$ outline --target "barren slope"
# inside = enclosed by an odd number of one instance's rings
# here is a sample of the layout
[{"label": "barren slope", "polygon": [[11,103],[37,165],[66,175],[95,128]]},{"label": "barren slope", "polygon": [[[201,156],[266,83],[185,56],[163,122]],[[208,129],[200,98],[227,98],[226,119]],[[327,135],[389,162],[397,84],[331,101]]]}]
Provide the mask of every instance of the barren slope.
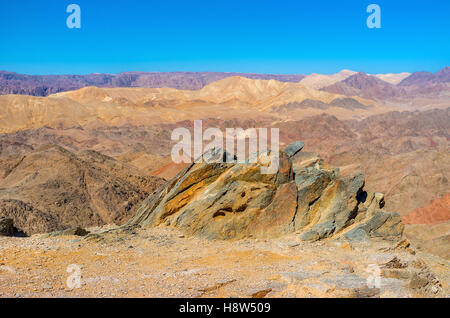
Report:
[{"label": "barren slope", "polygon": [[25,155],[17,155],[0,160],[0,215],[12,218],[16,227],[27,234],[46,232],[79,226],[89,226],[116,223],[121,224],[129,218],[143,199],[157,187],[163,183],[161,179],[147,175],[130,166],[126,165],[111,158],[92,151],[85,151],[77,155],[57,146],[45,146]]}]

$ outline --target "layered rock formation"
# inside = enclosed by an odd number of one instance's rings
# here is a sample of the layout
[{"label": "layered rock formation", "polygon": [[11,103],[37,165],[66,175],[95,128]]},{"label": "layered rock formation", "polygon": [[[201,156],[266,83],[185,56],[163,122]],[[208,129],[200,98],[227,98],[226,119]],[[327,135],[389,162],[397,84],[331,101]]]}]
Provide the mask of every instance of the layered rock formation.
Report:
[{"label": "layered rock formation", "polygon": [[[360,174],[345,178],[340,178],[338,169],[332,169],[318,156],[312,153],[301,152],[304,143],[295,143],[287,147],[287,152],[279,152],[279,172],[272,174],[262,174],[261,168],[268,165],[265,154],[251,155],[245,164],[229,163],[222,161],[229,155],[221,149],[210,150],[202,156],[210,161],[191,164],[155,193],[146,199],[135,215],[124,227],[169,225],[179,228],[186,233],[212,239],[236,239],[248,237],[274,237],[293,232],[299,233],[302,240],[313,241],[330,237],[342,237],[353,240],[362,240],[372,237],[396,237],[401,236],[403,229],[399,214],[383,211],[383,194],[364,191],[364,176]],[[272,163],[278,158],[271,152],[269,157]]]}]

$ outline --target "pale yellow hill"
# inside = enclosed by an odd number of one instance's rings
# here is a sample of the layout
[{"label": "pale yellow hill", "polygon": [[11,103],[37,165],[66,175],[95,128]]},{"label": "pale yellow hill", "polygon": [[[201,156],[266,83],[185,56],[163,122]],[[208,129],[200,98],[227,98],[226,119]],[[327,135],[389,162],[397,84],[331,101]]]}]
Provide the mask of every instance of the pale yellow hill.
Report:
[{"label": "pale yellow hill", "polygon": [[[300,103],[306,99],[317,100],[325,103],[329,103],[335,99],[340,98],[345,98],[344,96],[316,90],[305,86],[299,83],[285,82],[280,82],[273,80],[255,80],[239,77],[231,77],[209,84],[199,91],[195,92],[195,99],[217,104],[224,103],[244,103],[261,110],[266,110],[277,106],[295,102]],[[375,101],[354,97],[356,100],[365,105],[375,105]]]},{"label": "pale yellow hill", "polygon": [[[7,133],[20,130],[49,126],[55,128],[64,128],[80,126],[90,128],[105,126],[120,126],[125,124],[138,125],[150,125],[188,120],[212,118],[225,119],[239,118],[244,119],[264,118],[282,120],[300,118],[313,114],[325,112],[324,108],[316,108],[312,105],[302,105],[302,108],[288,113],[281,113],[277,110],[284,105],[299,104],[306,100],[319,102],[327,105],[336,100],[340,100],[348,97],[317,90],[298,83],[280,82],[273,80],[255,80],[239,77],[230,77],[212,83],[197,91],[168,88],[108,88],[86,87],[78,90],[51,95],[47,97],[35,97],[20,95],[8,95],[0,96],[0,133]],[[363,99],[356,96],[349,98],[370,108],[366,110],[360,110],[359,116],[386,111],[372,100]],[[326,107],[326,112],[344,118],[354,118],[355,111],[337,106],[334,104]]]},{"label": "pale yellow hill", "polygon": [[348,70],[343,70],[338,73],[330,75],[316,74],[312,74],[304,78],[300,81],[300,84],[304,85],[311,88],[318,89],[328,86],[343,80],[351,76],[352,75],[356,74],[356,72]]},{"label": "pale yellow hill", "polygon": [[51,98],[37,97],[22,95],[5,95],[0,97],[0,132],[6,132],[41,127],[46,125],[54,127],[63,126],[74,126],[86,123],[92,116],[92,112],[85,106],[70,99],[60,98]]},{"label": "pale yellow hill", "polygon": [[411,73],[405,72],[401,73],[397,73],[379,74],[375,75],[376,77],[389,83],[395,85],[399,84],[402,80],[411,75]]},{"label": "pale yellow hill", "polygon": [[[240,77],[229,77],[212,83],[197,91],[187,90],[179,90],[171,88],[104,88],[88,87],[75,91],[56,94],[51,96],[58,97],[67,97],[82,103],[95,104],[99,103],[141,107],[170,108],[184,108],[199,105],[216,105],[220,104],[235,105],[245,105],[259,109],[267,109],[279,105],[296,102],[301,102],[306,99],[318,100],[327,103],[337,98],[344,98],[344,96],[316,90],[298,83],[286,82],[280,82],[273,80],[256,80]],[[365,105],[374,105],[375,101],[354,97],[358,101]]]}]

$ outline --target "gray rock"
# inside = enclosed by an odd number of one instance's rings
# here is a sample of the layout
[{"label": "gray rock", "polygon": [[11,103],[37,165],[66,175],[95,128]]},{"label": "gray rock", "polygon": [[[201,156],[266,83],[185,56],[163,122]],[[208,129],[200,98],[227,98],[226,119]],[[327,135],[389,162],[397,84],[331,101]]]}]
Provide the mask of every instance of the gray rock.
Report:
[{"label": "gray rock", "polygon": [[369,235],[371,237],[380,237],[401,236],[403,232],[404,226],[402,222],[399,214],[395,212],[387,212],[379,211],[363,226],[365,230]]},{"label": "gray rock", "polygon": [[367,241],[369,240],[369,236],[367,234],[363,229],[358,227],[358,228],[353,229],[348,232],[345,235],[344,233],[344,238],[351,241]]},{"label": "gray rock", "polygon": [[329,220],[327,221],[322,223],[316,224],[312,227],[312,230],[318,233],[320,239],[328,237],[334,232],[336,227],[335,226],[334,220]]},{"label": "gray rock", "polygon": [[404,227],[399,214],[394,212],[390,212],[378,211],[374,216],[364,223],[344,234],[344,238],[351,240],[359,241],[374,237],[399,237],[402,235]]},{"label": "gray rock", "polygon": [[304,146],[304,143],[300,141],[295,141],[290,144],[285,148],[285,152],[288,156],[289,158],[293,156],[302,150]]},{"label": "gray rock", "polygon": [[310,222],[310,210],[313,205],[320,197],[325,189],[332,180],[332,176],[325,171],[312,168],[308,168],[298,171],[295,175],[295,181],[298,189],[297,196],[298,211],[296,212],[295,225],[296,229],[299,229],[306,225]]},{"label": "gray rock", "polygon": [[313,230],[310,230],[305,232],[300,235],[300,239],[304,241],[316,241],[320,239],[320,237],[318,232]]}]

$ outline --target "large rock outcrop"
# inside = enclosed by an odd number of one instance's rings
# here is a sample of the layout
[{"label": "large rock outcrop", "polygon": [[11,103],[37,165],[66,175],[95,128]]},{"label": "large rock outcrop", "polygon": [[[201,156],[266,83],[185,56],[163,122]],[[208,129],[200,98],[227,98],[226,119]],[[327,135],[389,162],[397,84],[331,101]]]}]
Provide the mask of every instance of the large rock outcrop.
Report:
[{"label": "large rock outcrop", "polygon": [[[301,152],[303,145],[298,142],[287,147],[288,151],[279,153],[279,171],[274,174],[262,174],[261,169],[264,165],[260,155],[255,163],[235,164],[222,162],[218,160],[191,164],[183,170],[173,179],[145,200],[135,215],[123,227],[170,225],[179,228],[186,233],[212,239],[236,239],[248,237],[272,237],[294,232],[299,233],[302,240],[310,241],[333,237],[342,237],[352,240],[361,240],[373,237],[397,237],[402,235],[403,225],[398,214],[383,211],[383,194],[364,191],[364,177],[361,173],[351,177],[341,178],[338,169],[330,169],[320,157],[312,153]],[[214,159],[226,158],[227,154],[221,149],[216,149],[202,155]],[[272,161],[275,155],[270,154]]]}]

